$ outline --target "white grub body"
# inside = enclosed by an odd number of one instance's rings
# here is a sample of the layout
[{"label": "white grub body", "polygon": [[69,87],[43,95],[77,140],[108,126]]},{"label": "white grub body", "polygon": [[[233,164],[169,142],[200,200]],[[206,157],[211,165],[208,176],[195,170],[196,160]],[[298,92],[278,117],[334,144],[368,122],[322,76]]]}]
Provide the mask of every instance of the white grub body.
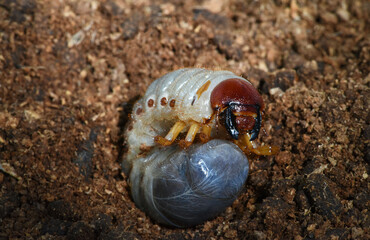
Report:
[{"label": "white grub body", "polygon": [[[216,86],[223,81],[233,78],[240,79],[249,83],[247,80],[228,71],[217,71],[195,68],[182,69],[171,72],[154,81],[147,90],[145,95],[134,105],[130,124],[125,134],[126,142],[128,149],[125,159],[126,170],[130,170],[133,159],[136,159],[143,149],[149,149],[156,145],[153,139],[157,136],[165,136],[176,121],[183,121],[188,127],[192,122],[203,123],[212,117],[213,111],[210,100],[211,93]],[[198,96],[197,91],[210,81],[208,88]],[[213,132],[217,130],[215,127],[216,122],[214,118],[210,124]],[[175,100],[175,104],[171,108],[171,101]],[[186,127],[184,131],[189,128]]]}]

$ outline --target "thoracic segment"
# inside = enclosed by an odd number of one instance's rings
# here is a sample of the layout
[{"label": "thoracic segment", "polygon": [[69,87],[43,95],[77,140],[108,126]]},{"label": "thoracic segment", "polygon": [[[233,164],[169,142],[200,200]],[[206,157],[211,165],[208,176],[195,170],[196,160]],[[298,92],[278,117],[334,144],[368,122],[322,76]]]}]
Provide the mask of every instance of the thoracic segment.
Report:
[{"label": "thoracic segment", "polygon": [[[180,146],[185,148],[190,146],[195,140],[196,135],[199,133],[199,139],[204,143],[210,140],[214,133],[222,132],[219,127],[218,120],[219,112],[215,112],[211,105],[211,95],[216,86],[225,80],[232,79],[232,82],[245,82],[247,88],[253,88],[248,81],[228,71],[212,71],[201,69],[183,69],[167,74],[153,82],[149,87],[144,97],[135,104],[131,122],[132,130],[126,131],[126,137],[128,149],[127,160],[131,161],[137,157],[145,149],[151,148],[157,144],[164,146],[172,145],[179,135],[187,129],[187,136],[182,140],[180,140]],[[264,146],[254,147],[250,140],[251,138],[248,133],[241,132],[239,139],[233,141],[245,152],[250,152],[260,155],[269,155],[273,154],[277,151],[275,147]],[[241,105],[241,107],[245,107],[249,112],[232,112],[236,122],[240,117],[246,117],[250,116],[251,119],[257,119],[257,113],[252,112],[248,107]],[[252,96],[254,98],[258,100],[258,96]]]}]

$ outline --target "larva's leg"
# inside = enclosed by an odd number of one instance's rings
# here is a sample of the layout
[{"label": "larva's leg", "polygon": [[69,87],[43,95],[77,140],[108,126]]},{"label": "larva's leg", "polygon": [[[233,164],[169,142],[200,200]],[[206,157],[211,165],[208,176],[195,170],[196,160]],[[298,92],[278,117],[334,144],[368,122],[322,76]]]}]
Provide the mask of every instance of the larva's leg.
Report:
[{"label": "larva's leg", "polygon": [[160,136],[156,136],[154,140],[155,140],[155,142],[163,146],[167,146],[172,144],[175,140],[181,131],[185,128],[186,124],[184,122],[180,121],[177,121],[164,138]]},{"label": "larva's leg", "polygon": [[200,140],[204,143],[209,141],[211,134],[212,127],[211,127],[208,125],[202,125],[202,129],[200,135],[199,133]]},{"label": "larva's leg", "polygon": [[279,148],[275,146],[269,146],[267,145],[256,147],[255,148],[250,140],[250,135],[247,133],[242,136],[241,135],[241,139],[236,141],[235,143],[244,151],[252,152],[253,153],[257,155],[275,155],[279,150]]},{"label": "larva's leg", "polygon": [[180,142],[180,146],[184,148],[186,148],[190,146],[193,142],[197,133],[198,133],[200,128],[200,124],[196,123],[193,123],[190,127],[188,132],[185,138],[185,140],[181,140]]}]

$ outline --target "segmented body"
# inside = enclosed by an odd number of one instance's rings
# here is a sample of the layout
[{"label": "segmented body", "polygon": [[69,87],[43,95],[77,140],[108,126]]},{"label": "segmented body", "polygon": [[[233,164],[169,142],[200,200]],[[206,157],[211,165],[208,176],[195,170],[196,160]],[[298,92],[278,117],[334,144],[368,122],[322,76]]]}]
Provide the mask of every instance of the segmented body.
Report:
[{"label": "segmented body", "polygon": [[220,83],[228,79],[239,79],[250,84],[247,80],[228,71],[214,71],[203,69],[193,68],[191,69],[181,69],[167,74],[158,79],[151,84],[142,98],[133,106],[132,119],[131,124],[126,132],[126,138],[128,149],[126,160],[129,163],[135,159],[140,152],[147,150],[156,145],[154,139],[157,135],[162,136],[166,134],[176,121],[182,121],[188,126],[195,122],[202,124],[206,123],[211,126],[213,132],[219,129],[214,127],[218,122],[212,118],[214,111],[211,106],[210,99],[213,89]]},{"label": "segmented body", "polygon": [[[159,223],[179,227],[189,227],[203,222],[219,214],[234,201],[242,189],[248,175],[249,165],[246,153],[251,153],[259,155],[270,155],[276,152],[278,148],[267,146],[254,147],[253,140],[257,138],[260,131],[264,106],[263,99],[249,81],[228,71],[213,71],[202,69],[181,69],[167,74],[153,82],[146,91],[145,95],[134,105],[130,123],[125,133],[126,145],[128,149],[123,162],[123,170],[129,178],[132,196],[137,206]],[[194,140],[197,134],[201,142]],[[182,132],[187,132],[185,138]],[[177,144],[176,139],[181,139]]]}]

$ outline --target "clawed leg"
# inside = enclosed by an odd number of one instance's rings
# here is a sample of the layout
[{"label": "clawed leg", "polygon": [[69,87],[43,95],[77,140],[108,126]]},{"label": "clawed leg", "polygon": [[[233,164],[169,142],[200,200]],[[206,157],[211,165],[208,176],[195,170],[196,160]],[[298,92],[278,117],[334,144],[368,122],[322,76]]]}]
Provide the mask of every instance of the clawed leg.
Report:
[{"label": "clawed leg", "polygon": [[211,127],[208,125],[202,125],[202,129],[200,135],[199,133],[200,140],[204,143],[208,142],[210,139],[212,127]]},{"label": "clawed leg", "polygon": [[163,146],[167,146],[172,144],[183,129],[184,129],[186,125],[184,122],[180,121],[179,121],[174,124],[174,125],[164,138],[160,136],[156,136],[154,140],[157,143]]},{"label": "clawed leg", "polygon": [[252,142],[250,140],[250,136],[247,132],[246,134],[242,135],[239,140],[235,140],[235,144],[236,144],[245,152],[251,152],[257,155],[274,155],[279,152],[279,148],[275,146],[270,146],[266,145],[257,147],[254,147]]},{"label": "clawed leg", "polygon": [[[186,126],[185,122],[179,121],[174,124],[174,125],[170,130],[165,137],[157,136],[154,139],[156,143],[165,146],[171,145],[176,139],[180,133]],[[198,133],[201,127],[200,123],[194,122],[190,125],[190,127],[184,140],[181,140],[179,144],[182,148],[186,148],[190,146],[193,142],[197,133]],[[210,136],[211,131],[211,127],[207,125],[203,125],[201,134],[201,138],[202,142],[207,142]]]},{"label": "clawed leg", "polygon": [[199,132],[200,126],[198,123],[193,123],[190,127],[188,132],[185,138],[185,140],[181,140],[180,142],[180,146],[184,148],[186,148],[190,146],[193,142],[197,133]]}]

